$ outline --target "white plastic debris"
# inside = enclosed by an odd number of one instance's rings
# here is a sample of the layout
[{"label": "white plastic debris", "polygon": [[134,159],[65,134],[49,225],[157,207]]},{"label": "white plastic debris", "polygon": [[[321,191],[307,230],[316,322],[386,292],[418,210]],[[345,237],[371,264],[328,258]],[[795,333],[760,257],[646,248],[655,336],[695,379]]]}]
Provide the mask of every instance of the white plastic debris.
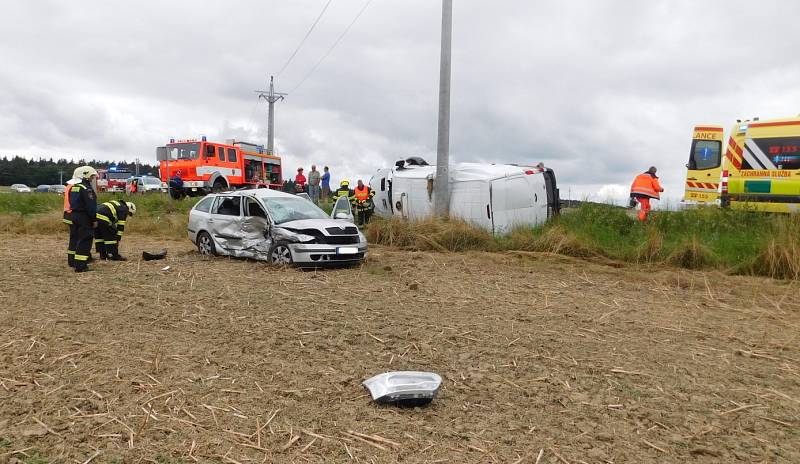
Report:
[{"label": "white plastic debris", "polygon": [[417,406],[429,403],[437,396],[442,380],[439,375],[429,372],[407,371],[396,371],[380,374],[366,380],[362,383],[370,392],[373,400],[379,403],[393,403],[404,406]]},{"label": "white plastic debris", "polygon": [[172,266],[167,266],[163,268],[162,267],[161,271],[169,271],[171,267]]}]

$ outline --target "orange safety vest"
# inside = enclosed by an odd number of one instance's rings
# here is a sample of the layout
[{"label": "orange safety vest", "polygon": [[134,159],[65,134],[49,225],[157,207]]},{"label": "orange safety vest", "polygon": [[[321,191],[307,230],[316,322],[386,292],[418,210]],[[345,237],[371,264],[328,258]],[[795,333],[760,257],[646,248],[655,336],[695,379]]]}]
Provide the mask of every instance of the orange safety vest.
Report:
[{"label": "orange safety vest", "polygon": [[365,201],[369,199],[370,195],[368,194],[370,193],[369,186],[368,188],[365,184],[361,190],[357,187],[355,188],[354,193],[355,199],[358,201]]},{"label": "orange safety vest", "polygon": [[659,192],[664,191],[657,178],[648,173],[644,173],[639,175],[635,178],[631,187],[631,196],[644,196],[656,199],[660,198]]},{"label": "orange safety vest", "polygon": [[71,208],[70,199],[70,192],[73,185],[74,184],[68,184],[65,189],[64,198],[64,208],[63,208],[65,213],[70,213],[72,212]]}]

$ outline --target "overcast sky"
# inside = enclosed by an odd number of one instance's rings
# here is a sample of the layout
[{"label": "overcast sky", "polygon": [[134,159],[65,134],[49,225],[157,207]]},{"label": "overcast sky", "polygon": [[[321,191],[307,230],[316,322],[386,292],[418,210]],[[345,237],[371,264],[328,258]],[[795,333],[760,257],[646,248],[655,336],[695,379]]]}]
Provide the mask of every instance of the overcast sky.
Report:
[{"label": "overcast sky", "polygon": [[[800,113],[800,62],[797,52],[800,3],[785,1],[608,1],[454,0],[451,153],[453,161],[546,164],[556,171],[564,197],[624,197],[634,175],[655,164],[672,200],[681,198],[692,126],[702,122],[730,126],[737,118],[794,116]],[[155,147],[175,138],[207,136],[212,140],[237,139],[266,143],[266,104],[258,102],[253,90],[264,87],[269,75],[280,70],[325,4],[327,0],[266,0],[214,2],[151,0],[5,1],[0,19],[0,155],[155,160]],[[277,81],[278,90],[291,93],[277,105],[276,146],[290,173],[299,166],[330,165],[335,182],[342,176],[368,178],[375,169],[414,154],[435,162],[441,2],[437,0],[373,0],[340,44],[299,88],[295,88],[362,8],[367,0],[333,0],[312,34]]]}]

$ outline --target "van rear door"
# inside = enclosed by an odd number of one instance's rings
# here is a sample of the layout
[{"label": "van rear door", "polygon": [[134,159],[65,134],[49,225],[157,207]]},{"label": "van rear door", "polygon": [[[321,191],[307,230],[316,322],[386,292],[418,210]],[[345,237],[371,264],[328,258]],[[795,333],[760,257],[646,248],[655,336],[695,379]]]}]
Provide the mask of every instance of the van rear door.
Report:
[{"label": "van rear door", "polygon": [[687,170],[684,201],[690,203],[701,204],[713,204],[718,200],[722,157],[723,128],[719,126],[712,126],[706,125],[694,127],[688,162],[686,166]]}]

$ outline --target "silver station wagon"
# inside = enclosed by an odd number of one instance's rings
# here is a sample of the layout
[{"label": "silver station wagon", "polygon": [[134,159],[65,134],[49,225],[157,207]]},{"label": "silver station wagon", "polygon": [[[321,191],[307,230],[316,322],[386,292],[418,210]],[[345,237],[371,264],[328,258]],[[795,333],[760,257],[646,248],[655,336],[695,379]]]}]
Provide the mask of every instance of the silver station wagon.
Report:
[{"label": "silver station wagon", "polygon": [[367,240],[353,222],[349,204],[346,198],[338,199],[330,216],[306,198],[270,189],[256,189],[212,194],[208,195],[194,206],[189,214],[188,237],[197,246],[200,253],[207,255],[222,255],[263,260],[278,264],[293,264],[309,267],[358,264],[367,257]]}]

